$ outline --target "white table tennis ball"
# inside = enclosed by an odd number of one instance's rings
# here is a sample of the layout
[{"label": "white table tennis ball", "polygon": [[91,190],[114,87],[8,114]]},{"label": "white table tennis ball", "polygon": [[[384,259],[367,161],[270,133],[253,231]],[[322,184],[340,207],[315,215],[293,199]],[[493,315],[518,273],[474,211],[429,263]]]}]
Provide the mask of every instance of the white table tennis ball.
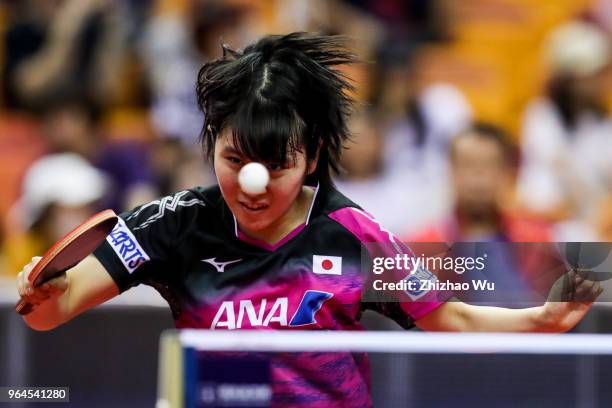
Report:
[{"label": "white table tennis ball", "polygon": [[256,162],[250,162],[241,168],[238,176],[238,180],[242,191],[248,194],[261,194],[265,192],[270,178],[269,173],[266,167],[260,163]]}]

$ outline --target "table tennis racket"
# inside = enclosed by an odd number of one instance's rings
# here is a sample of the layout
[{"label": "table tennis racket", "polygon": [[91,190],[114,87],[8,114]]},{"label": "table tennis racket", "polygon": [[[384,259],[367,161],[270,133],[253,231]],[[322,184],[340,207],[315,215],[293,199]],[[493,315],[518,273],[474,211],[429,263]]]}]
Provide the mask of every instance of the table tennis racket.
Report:
[{"label": "table tennis racket", "polygon": [[612,250],[611,242],[566,242],[563,251],[565,263],[573,269],[586,280],[595,281],[605,281],[612,278],[612,272],[608,268],[612,267],[608,259]]},{"label": "table tennis racket", "polygon": [[[35,287],[39,286],[68,270],[93,252],[107,237],[119,220],[113,210],[106,210],[94,215],[68,233],[48,250],[33,268],[28,276],[28,281]],[[28,315],[33,309],[33,305],[21,298],[14,308],[21,315]]]}]

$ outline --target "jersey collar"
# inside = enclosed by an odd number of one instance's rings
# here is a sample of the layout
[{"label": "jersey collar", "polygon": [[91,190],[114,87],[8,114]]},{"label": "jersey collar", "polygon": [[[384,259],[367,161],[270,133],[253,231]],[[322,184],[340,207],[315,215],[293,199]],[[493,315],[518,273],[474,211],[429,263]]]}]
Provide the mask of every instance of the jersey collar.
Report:
[{"label": "jersey collar", "polygon": [[234,225],[234,235],[239,240],[264,249],[269,251],[273,251],[279,248],[288,242],[301,232],[309,223],[312,215],[313,215],[313,210],[318,203],[317,199],[319,195],[320,185],[319,183],[315,188],[314,195],[308,211],[305,222],[299,225],[280,240],[276,244],[272,245],[260,240],[252,238],[248,236],[240,230],[236,219],[233,213],[231,213]]}]

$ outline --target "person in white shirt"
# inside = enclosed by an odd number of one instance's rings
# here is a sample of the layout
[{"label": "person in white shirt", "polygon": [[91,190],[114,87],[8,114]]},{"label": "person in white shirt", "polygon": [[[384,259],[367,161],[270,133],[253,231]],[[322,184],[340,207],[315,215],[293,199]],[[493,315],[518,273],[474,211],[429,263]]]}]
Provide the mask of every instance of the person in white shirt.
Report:
[{"label": "person in white shirt", "polygon": [[547,48],[551,71],[548,94],[538,98],[529,104],[525,114],[522,133],[522,167],[519,179],[519,197],[528,209],[558,220],[563,219],[580,224],[579,228],[572,227],[572,238],[561,232],[566,238],[581,239],[589,235],[586,231],[600,201],[612,192],[612,123],[605,109],[604,96],[605,89],[604,80],[605,71],[610,68],[610,43],[604,32],[591,24],[580,22],[571,22],[559,28],[551,34]]}]

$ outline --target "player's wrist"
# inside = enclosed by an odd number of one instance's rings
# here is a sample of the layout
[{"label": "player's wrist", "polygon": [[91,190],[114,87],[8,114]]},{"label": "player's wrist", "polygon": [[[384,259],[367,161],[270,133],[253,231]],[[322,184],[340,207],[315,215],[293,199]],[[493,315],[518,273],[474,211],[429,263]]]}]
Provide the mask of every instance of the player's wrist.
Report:
[{"label": "player's wrist", "polygon": [[67,321],[68,311],[68,305],[69,277],[65,273],[61,275],[35,289],[35,290],[45,294],[39,300],[27,299],[32,301],[33,308],[32,312],[23,317],[26,324],[31,328],[38,331],[47,331],[53,329]]},{"label": "player's wrist", "polygon": [[558,306],[557,302],[547,302],[542,306],[534,308],[534,319],[536,330],[534,331],[552,333],[559,333],[567,331],[567,329],[563,327],[562,322],[559,318],[559,314],[554,309]]}]

